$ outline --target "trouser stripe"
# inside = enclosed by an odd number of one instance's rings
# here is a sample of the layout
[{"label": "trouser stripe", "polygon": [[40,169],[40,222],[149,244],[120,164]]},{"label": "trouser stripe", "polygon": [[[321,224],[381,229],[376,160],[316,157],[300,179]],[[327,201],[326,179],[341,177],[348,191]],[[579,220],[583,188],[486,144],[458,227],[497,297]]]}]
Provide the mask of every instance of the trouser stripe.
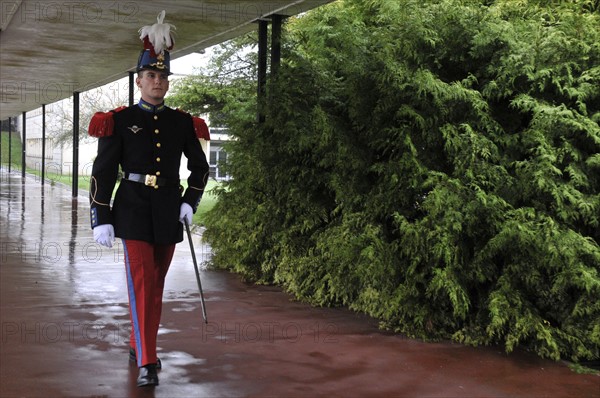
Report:
[{"label": "trouser stripe", "polygon": [[142,366],[143,348],[142,348],[140,331],[139,322],[137,311],[136,297],[133,279],[131,273],[131,268],[129,259],[129,255],[127,245],[125,239],[123,239],[124,250],[125,254],[125,261],[127,278],[127,282],[129,297],[129,301],[132,325],[134,333],[136,348],[136,356],[138,368]]}]

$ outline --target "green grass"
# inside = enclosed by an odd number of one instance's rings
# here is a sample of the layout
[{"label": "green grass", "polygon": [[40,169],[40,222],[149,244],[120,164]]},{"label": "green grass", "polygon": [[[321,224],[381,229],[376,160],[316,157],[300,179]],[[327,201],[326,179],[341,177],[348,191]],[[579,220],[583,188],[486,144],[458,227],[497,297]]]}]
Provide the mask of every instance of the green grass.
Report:
[{"label": "green grass", "polygon": [[[203,225],[204,216],[208,211],[214,207],[217,199],[212,190],[221,184],[214,180],[209,180],[205,189],[205,191],[197,211],[194,215],[192,224]],[[21,162],[22,150],[20,138],[18,133],[13,133],[11,141],[11,168],[14,170],[21,170]],[[71,187],[72,185],[72,176],[69,174],[45,173],[45,179],[48,183],[53,184],[59,183]],[[3,166],[8,166],[8,132],[3,131],[0,136],[1,140],[1,162]],[[88,191],[90,179],[90,176],[78,176],[78,183],[79,191]],[[41,177],[41,171],[29,168],[25,171],[29,174]],[[182,185],[187,186],[186,180],[182,180]]]},{"label": "green grass", "polygon": [[[198,217],[198,221],[203,220],[203,216],[210,210],[214,207],[218,199],[213,190],[215,188],[220,187],[221,183],[214,180],[210,180],[207,184],[205,191],[197,212],[194,218],[195,221]],[[203,222],[199,222],[199,224],[203,224]]]},{"label": "green grass", "polygon": [[192,224],[200,225],[204,225],[204,216],[207,212],[213,208],[217,200],[217,198],[214,193],[213,189],[219,187],[221,183],[217,181],[213,180],[209,180],[206,185],[205,190],[200,203],[196,212],[193,217]]},{"label": "green grass", "polygon": [[[20,136],[18,132],[12,132],[10,153],[11,157],[11,162],[12,166],[20,166],[21,162],[22,153],[22,149]],[[8,166],[9,160],[9,147],[8,149],[9,138],[8,131],[2,131],[0,136],[1,142],[1,158],[0,160],[2,165]]]}]

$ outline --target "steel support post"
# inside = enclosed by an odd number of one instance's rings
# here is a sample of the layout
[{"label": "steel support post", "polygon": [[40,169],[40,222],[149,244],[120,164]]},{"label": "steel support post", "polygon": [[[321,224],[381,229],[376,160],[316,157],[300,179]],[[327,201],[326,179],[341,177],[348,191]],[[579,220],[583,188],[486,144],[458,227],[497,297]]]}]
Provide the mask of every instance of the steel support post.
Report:
[{"label": "steel support post", "polygon": [[72,173],[72,197],[75,198],[78,196],[78,176],[79,154],[79,130],[80,108],[80,92],[74,92],[73,95],[73,150]]},{"label": "steel support post", "polygon": [[23,179],[25,178],[26,170],[26,112],[22,112],[22,152],[21,165],[22,167],[21,171],[21,175]]},{"label": "steel support post", "polygon": [[264,122],[265,118],[262,108],[264,105],[266,89],[267,63],[268,30],[268,21],[264,20],[259,20],[258,39],[258,102],[257,100],[258,109],[257,118],[259,123]]},{"label": "steel support post", "polygon": [[44,103],[42,106],[42,143],[41,178],[41,185],[43,186],[45,182],[45,171],[46,167],[45,163],[46,157],[46,106]]}]

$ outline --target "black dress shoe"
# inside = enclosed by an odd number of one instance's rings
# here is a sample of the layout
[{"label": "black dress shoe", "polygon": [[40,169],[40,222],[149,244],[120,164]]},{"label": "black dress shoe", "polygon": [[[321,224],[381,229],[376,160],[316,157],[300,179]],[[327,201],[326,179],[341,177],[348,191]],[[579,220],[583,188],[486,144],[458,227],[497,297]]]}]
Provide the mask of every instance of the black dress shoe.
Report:
[{"label": "black dress shoe", "polygon": [[149,364],[144,366],[139,369],[139,375],[137,379],[137,387],[155,386],[159,385],[159,382],[156,369],[156,364]]},{"label": "black dress shoe", "polygon": [[[135,350],[132,348],[130,348],[129,355],[129,360],[135,362],[137,362],[137,359]],[[157,362],[156,367],[159,371],[162,367],[162,363],[160,359],[161,358],[157,358]]]}]

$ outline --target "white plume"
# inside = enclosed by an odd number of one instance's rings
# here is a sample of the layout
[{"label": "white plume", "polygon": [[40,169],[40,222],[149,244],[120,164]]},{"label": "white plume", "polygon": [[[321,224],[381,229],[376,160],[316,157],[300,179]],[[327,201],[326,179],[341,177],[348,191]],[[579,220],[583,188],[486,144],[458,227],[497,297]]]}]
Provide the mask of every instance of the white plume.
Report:
[{"label": "white plume", "polygon": [[170,32],[171,28],[175,30],[175,26],[168,23],[162,23],[166,13],[164,9],[157,17],[157,23],[150,26],[143,26],[139,31],[141,41],[147,36],[150,42],[153,46],[156,54],[161,54],[166,49],[170,48],[175,43]]}]

